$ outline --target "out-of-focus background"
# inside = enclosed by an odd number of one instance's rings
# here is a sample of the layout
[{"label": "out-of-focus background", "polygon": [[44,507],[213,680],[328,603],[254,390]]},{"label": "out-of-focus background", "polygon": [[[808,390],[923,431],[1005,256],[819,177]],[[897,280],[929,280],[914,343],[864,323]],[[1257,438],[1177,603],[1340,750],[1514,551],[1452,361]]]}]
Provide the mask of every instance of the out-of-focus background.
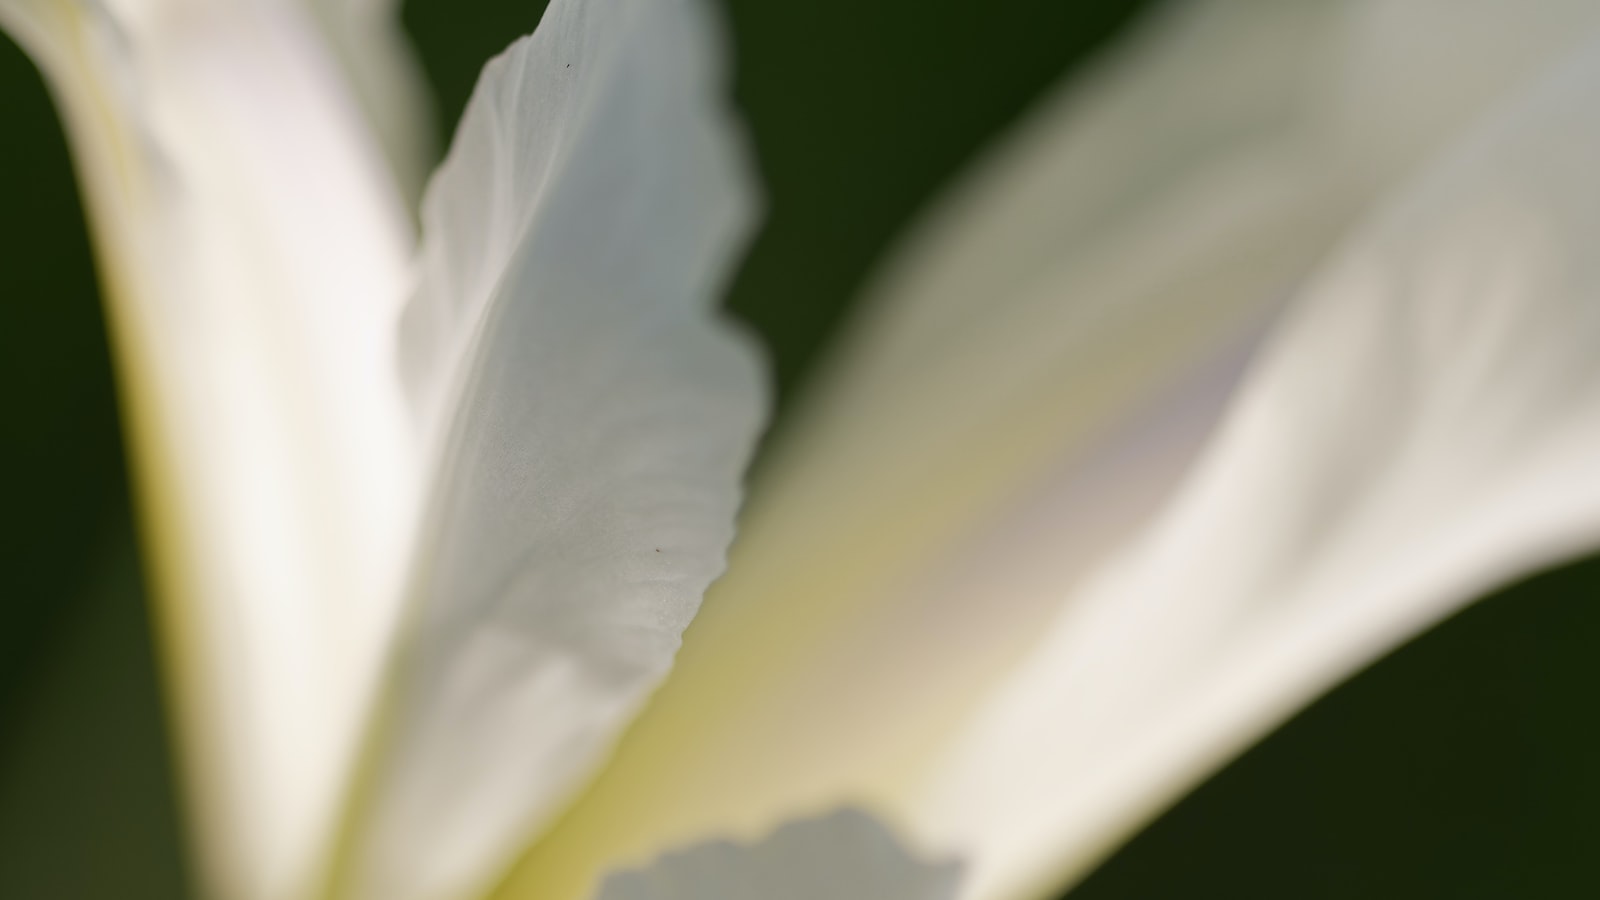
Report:
[{"label": "out-of-focus background", "polygon": [[[1559,898],[1600,896],[1600,702],[1600,562],[1543,574],[1481,603],[1341,687],[1189,797],[1069,895],[1073,900],[1124,898]],[[187,897],[179,821],[133,541],[111,371],[84,227],[61,134],[38,75],[15,47],[0,38],[0,896],[9,900]],[[790,398],[888,244],[941,186],[1045,89],[1074,70],[1156,4],[1143,0],[725,0],[738,50],[737,100],[747,116],[769,192],[769,219],[734,288],[731,304],[771,345],[783,396]],[[538,22],[542,0],[410,0],[403,15],[437,91],[442,146],[485,59]]]}]

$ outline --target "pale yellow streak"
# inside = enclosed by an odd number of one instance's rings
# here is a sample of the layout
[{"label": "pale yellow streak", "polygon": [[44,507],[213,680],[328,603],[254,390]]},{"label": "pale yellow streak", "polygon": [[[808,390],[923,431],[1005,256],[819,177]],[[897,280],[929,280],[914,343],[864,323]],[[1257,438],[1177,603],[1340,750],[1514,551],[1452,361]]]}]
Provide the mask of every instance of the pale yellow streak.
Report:
[{"label": "pale yellow streak", "polygon": [[[1248,336],[1377,196],[1568,38],[1568,25],[1592,13],[1557,1],[1517,13],[1524,29],[1509,29],[1491,4],[1450,34],[1373,28],[1407,21],[1378,4],[1209,2],[1170,16],[1076,92],[1059,96],[947,205],[886,281],[862,330],[756,490],[729,568],[687,633],[674,672],[597,781],[505,880],[497,900],[581,900],[609,867],[643,865],[662,851],[720,835],[753,839],[783,819],[862,802],[911,834],[921,831],[912,810],[932,758],[965,726],[969,710],[1023,657],[1077,579],[1139,527],[1180,477],[1211,420],[1202,414],[1164,460],[1119,453],[1127,437],[1202,372],[1249,350]],[[995,554],[1024,573],[983,565],[981,546],[1015,537],[1010,522],[1030,514],[1030,498],[1061,482],[1077,486],[1078,507],[1035,524],[1024,551]],[[1409,53],[1430,41],[1444,51],[1413,72]],[[1127,464],[1096,467],[1106,453]]]}]

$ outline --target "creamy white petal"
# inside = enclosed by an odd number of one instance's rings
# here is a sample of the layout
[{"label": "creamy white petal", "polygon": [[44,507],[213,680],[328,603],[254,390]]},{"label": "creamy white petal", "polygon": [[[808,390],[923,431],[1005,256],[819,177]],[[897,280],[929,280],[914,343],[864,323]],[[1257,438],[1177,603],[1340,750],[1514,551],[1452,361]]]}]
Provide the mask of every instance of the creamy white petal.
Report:
[{"label": "creamy white petal", "polygon": [[397,181],[408,200],[414,201],[421,191],[437,153],[431,92],[400,24],[397,0],[305,0],[341,63],[355,95],[378,138]]},{"label": "creamy white petal", "polygon": [[1600,50],[1600,41],[1443,160],[1346,246],[1301,293],[1248,376],[1217,440],[1159,520],[1078,592],[1029,658],[974,722],[919,816],[926,835],[974,853],[970,897],[1048,896],[1158,808],[1330,685],[1448,613],[1508,580],[1600,545],[1600,223],[1600,183],[1592,167],[1600,148]]},{"label": "creamy white petal", "polygon": [[85,189],[114,335],[153,568],[162,599],[161,624],[181,734],[182,760],[207,889],[219,897],[274,898],[300,895],[317,879],[393,616],[416,489],[414,441],[394,367],[394,324],[403,298],[409,227],[379,152],[315,26],[296,3],[3,0],[0,17],[39,62],[59,103]]},{"label": "creamy white petal", "polygon": [[1058,95],[947,203],[883,278],[869,315],[758,484],[728,575],[714,586],[669,679],[582,803],[525,859],[504,897],[579,898],[613,859],[637,862],[671,846],[722,833],[751,838],[794,812],[851,800],[910,823],[934,757],[1055,617],[1073,584],[1148,522],[1195,461],[1278,307],[1336,239],[1382,195],[1489,106],[1517,91],[1600,17],[1594,3],[1352,3],[1215,0],[1174,9],[1084,83]]},{"label": "creamy white petal", "polygon": [[537,31],[488,65],[424,207],[423,282],[406,313],[407,374],[440,469],[417,564],[416,612],[358,873],[357,894],[384,899],[471,897],[484,890],[601,761],[613,740],[666,671],[706,586],[722,570],[744,467],[763,416],[765,387],[756,355],[711,307],[753,222],[753,191],[726,98],[720,32],[700,0],[555,0]]},{"label": "creamy white petal", "polygon": [[665,855],[645,868],[614,873],[603,883],[596,900],[856,900],[954,900],[960,885],[961,865],[953,862],[926,862],[909,853],[889,830],[865,812],[847,808],[822,817],[788,822],[760,841],[748,845],[714,840]]}]

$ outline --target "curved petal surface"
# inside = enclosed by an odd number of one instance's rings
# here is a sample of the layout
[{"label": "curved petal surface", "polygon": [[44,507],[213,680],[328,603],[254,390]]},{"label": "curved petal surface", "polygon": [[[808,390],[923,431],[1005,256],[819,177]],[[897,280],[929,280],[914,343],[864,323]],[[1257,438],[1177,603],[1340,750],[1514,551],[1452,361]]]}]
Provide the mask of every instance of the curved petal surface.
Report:
[{"label": "curved petal surface", "polygon": [[970,897],[1049,896],[1152,813],[1317,694],[1427,626],[1503,583],[1600,545],[1600,267],[1600,185],[1592,165],[1600,147],[1600,44],[1599,40],[1442,159],[1378,218],[1360,231],[1304,289],[1253,365],[1214,444],[1155,523],[1072,595],[1037,647],[970,724],[916,815],[926,838],[974,853]]},{"label": "curved petal surface", "polygon": [[488,65],[425,204],[422,283],[406,312],[407,377],[439,473],[418,556],[415,608],[358,869],[357,894],[390,900],[473,896],[485,889],[601,761],[615,736],[666,672],[707,585],[723,568],[742,477],[765,407],[765,382],[752,349],[711,306],[751,226],[754,194],[726,99],[718,30],[707,9],[695,0],[555,0],[537,31]]},{"label": "curved petal surface", "polygon": [[63,116],[84,190],[109,310],[160,615],[196,841],[207,890],[221,897],[275,898],[302,895],[318,880],[393,621],[417,492],[415,444],[395,368],[394,326],[404,294],[410,228],[383,159],[318,29],[297,3],[3,0],[0,18],[44,70]]}]

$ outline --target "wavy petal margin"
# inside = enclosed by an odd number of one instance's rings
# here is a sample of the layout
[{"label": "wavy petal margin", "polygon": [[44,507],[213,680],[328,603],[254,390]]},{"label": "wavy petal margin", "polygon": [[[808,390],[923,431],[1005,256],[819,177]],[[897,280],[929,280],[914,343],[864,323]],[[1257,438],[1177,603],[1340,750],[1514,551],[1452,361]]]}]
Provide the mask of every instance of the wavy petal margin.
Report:
[{"label": "wavy petal margin", "polygon": [[486,889],[604,759],[614,740],[666,672],[706,587],[722,571],[746,464],[764,418],[766,383],[754,347],[719,318],[713,303],[753,225],[755,192],[726,96],[721,35],[709,10],[697,0],[555,0],[537,30],[487,66],[449,155],[425,196],[422,283],[406,312],[406,374],[440,471],[418,556],[415,611],[356,879],[359,895],[390,900],[471,897]]},{"label": "wavy petal margin", "polygon": [[816,818],[790,821],[754,844],[712,841],[664,855],[647,867],[614,873],[602,884],[596,900],[877,900],[955,900],[963,871],[957,862],[927,862],[912,855],[882,824],[862,810],[847,808]]}]

